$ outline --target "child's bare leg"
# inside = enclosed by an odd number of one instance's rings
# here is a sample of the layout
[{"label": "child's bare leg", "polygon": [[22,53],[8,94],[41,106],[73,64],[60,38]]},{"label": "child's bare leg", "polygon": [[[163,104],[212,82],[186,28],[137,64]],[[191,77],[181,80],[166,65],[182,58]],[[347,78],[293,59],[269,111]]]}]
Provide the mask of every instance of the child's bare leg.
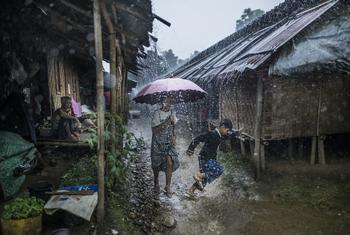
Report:
[{"label": "child's bare leg", "polygon": [[157,170],[153,170],[154,176],[154,192],[158,194],[159,194],[160,190],[159,183],[159,171]]},{"label": "child's bare leg", "polygon": [[195,182],[193,185],[192,183],[192,185],[188,190],[188,191],[190,194],[194,194],[196,189],[197,189],[196,184]]},{"label": "child's bare leg", "polygon": [[172,158],[168,156],[167,159],[167,163],[166,180],[166,192],[168,195],[169,197],[171,194],[171,181],[173,169],[173,165]]},{"label": "child's bare leg", "polygon": [[197,172],[195,175],[196,177],[202,180],[206,177],[205,174],[206,173]]}]

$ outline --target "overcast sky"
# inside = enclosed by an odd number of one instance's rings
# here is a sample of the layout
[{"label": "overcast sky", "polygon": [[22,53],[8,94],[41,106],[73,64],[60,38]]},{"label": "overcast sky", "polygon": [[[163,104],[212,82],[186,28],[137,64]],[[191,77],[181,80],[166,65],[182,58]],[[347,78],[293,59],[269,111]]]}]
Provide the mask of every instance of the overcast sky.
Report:
[{"label": "overcast sky", "polygon": [[235,28],[235,21],[240,18],[245,8],[260,9],[267,11],[285,0],[153,0],[153,11],[161,17],[167,20],[172,24],[170,28],[162,24],[155,20],[153,33],[158,39],[158,45],[161,50],[173,49],[174,53],[182,59],[189,57],[191,53],[196,50],[201,51],[234,32]]}]

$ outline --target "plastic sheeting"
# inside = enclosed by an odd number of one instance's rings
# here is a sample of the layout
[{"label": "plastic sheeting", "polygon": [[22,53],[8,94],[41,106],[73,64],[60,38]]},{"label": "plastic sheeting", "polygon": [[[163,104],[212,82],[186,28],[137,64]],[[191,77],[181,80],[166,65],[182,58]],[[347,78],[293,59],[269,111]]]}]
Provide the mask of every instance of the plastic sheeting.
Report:
[{"label": "plastic sheeting", "polygon": [[18,166],[27,164],[32,162],[36,157],[37,151],[33,144],[25,140],[17,134],[9,132],[4,131],[0,131],[0,185],[4,198],[7,199],[15,195],[19,190],[25,180],[25,175],[18,176],[14,175],[14,171]]},{"label": "plastic sheeting", "polygon": [[329,71],[350,73],[350,15],[345,15],[337,18],[324,25],[303,38],[303,40],[295,43],[289,48],[282,51],[276,62],[270,66],[269,73],[273,75],[281,75],[290,76],[296,74],[308,72],[314,72],[322,69],[326,69]]}]

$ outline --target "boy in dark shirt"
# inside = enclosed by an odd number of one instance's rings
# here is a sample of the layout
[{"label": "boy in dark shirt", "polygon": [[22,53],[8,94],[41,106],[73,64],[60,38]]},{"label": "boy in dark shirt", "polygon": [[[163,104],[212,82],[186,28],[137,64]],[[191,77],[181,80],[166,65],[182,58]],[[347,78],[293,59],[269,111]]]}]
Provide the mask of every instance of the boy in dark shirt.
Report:
[{"label": "boy in dark shirt", "polygon": [[228,119],[224,119],[220,124],[218,128],[215,129],[197,137],[192,141],[186,153],[190,156],[193,155],[195,149],[200,142],[204,142],[204,146],[202,148],[198,157],[200,171],[196,173],[193,177],[195,182],[187,192],[187,196],[193,197],[196,189],[202,191],[206,184],[212,182],[220,176],[223,172],[224,168],[216,159],[218,146],[220,145],[222,139],[230,133],[232,129],[232,122]]}]

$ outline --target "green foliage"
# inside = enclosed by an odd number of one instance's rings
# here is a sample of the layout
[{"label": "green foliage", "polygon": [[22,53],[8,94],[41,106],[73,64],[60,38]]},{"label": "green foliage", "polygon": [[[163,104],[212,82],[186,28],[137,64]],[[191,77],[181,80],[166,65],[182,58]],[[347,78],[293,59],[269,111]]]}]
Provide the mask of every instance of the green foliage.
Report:
[{"label": "green foliage", "polygon": [[38,216],[42,214],[43,213],[44,205],[45,204],[43,200],[33,197],[18,197],[9,203],[5,205],[4,210],[1,216],[5,219],[23,219]]},{"label": "green foliage", "polygon": [[264,13],[264,11],[259,9],[253,10],[250,9],[252,8],[246,8],[248,9],[244,9],[244,11],[242,15],[241,14],[241,18],[236,21],[236,31],[237,31],[241,29],[252,22],[256,19],[263,15]]},{"label": "green foliage", "polygon": [[96,183],[97,169],[97,158],[98,157],[95,156],[91,157],[86,157],[81,159],[78,163],[73,165],[69,170],[62,178],[62,183],[65,185],[79,185],[94,184]]},{"label": "green foliage", "polygon": [[[144,147],[145,143],[142,138],[138,138],[132,133],[127,131],[127,128],[123,125],[123,121],[121,117],[117,115],[113,116],[107,111],[105,114],[105,132],[104,137],[105,141],[106,171],[106,178],[105,180],[107,188],[111,189],[114,184],[124,182],[126,175],[127,169],[124,163],[125,158],[131,151],[135,151],[139,149]],[[90,130],[90,138],[85,141],[90,145],[91,148],[96,148],[98,141],[98,136],[96,130]],[[109,147],[113,144],[119,145],[124,143],[124,147],[120,149],[116,149],[114,154]],[[116,134],[114,137],[111,132],[111,124],[115,123]],[[73,178],[82,179],[72,174],[70,174],[74,177],[69,176],[69,182],[74,181],[72,182],[78,181]],[[76,172],[79,174],[79,171]],[[88,175],[92,175],[91,173]],[[83,180],[85,182],[84,177]]]}]

